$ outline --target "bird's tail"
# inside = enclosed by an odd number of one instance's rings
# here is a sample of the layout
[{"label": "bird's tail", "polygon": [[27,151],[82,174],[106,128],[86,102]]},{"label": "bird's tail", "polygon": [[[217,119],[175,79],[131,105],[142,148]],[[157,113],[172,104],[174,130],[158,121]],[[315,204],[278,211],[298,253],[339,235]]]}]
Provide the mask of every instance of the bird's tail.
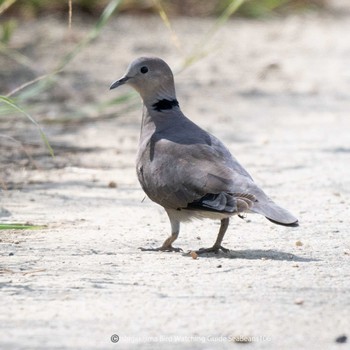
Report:
[{"label": "bird's tail", "polygon": [[274,223],[286,226],[290,226],[294,227],[299,225],[298,223],[298,219],[288,211],[275,203],[268,197],[262,201],[255,202],[253,206],[250,210],[255,213],[258,213],[265,216],[269,220]]}]

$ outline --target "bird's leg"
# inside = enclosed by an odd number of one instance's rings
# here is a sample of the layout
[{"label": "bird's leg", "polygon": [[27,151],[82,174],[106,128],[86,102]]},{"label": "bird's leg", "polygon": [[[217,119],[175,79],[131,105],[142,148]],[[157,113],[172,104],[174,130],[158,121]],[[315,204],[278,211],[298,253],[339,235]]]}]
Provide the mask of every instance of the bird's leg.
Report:
[{"label": "bird's leg", "polygon": [[182,250],[181,248],[177,248],[172,246],[172,243],[178,238],[180,227],[180,222],[171,218],[169,216],[171,224],[172,233],[164,242],[162,246],[155,248],[138,248],[142,251],[156,251],[177,252],[181,252]]},{"label": "bird's leg", "polygon": [[221,224],[219,232],[216,240],[213,246],[209,248],[201,248],[195,252],[198,254],[207,253],[213,252],[217,254],[219,250],[221,250],[226,253],[228,253],[229,249],[223,247],[221,244],[229,224],[229,218],[225,218],[221,220]]}]

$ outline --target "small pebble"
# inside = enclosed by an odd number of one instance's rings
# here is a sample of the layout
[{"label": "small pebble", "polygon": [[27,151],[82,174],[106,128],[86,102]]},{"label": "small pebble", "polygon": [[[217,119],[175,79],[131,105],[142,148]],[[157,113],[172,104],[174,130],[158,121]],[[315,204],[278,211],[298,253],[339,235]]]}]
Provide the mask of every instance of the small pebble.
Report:
[{"label": "small pebble", "polygon": [[10,251],[9,256],[13,256],[14,254],[15,253],[11,252]]},{"label": "small pebble", "polygon": [[190,255],[192,258],[193,259],[197,259],[198,258],[198,254],[194,251],[192,251],[191,250]]},{"label": "small pebble", "polygon": [[347,341],[347,336],[345,335],[340,335],[342,336],[338,336],[335,340],[335,342],[340,343],[346,343]]},{"label": "small pebble", "polygon": [[117,188],[117,183],[114,181],[110,181],[108,185],[109,188]]},{"label": "small pebble", "polygon": [[303,246],[303,243],[299,240],[297,241],[295,242],[297,243],[295,243],[297,247]]},{"label": "small pebble", "polygon": [[300,298],[296,298],[298,299],[295,299],[294,303],[297,305],[303,305],[304,304],[304,300]]},{"label": "small pebble", "polygon": [[222,265],[221,264],[216,267],[218,268],[222,268]]}]

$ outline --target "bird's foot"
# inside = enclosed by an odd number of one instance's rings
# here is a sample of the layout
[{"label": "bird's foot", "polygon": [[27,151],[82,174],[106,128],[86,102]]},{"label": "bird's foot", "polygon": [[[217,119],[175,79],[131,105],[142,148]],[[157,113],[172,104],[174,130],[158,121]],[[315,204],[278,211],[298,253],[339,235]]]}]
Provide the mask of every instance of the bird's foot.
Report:
[{"label": "bird's foot", "polygon": [[229,253],[230,251],[230,250],[220,245],[218,246],[213,245],[215,246],[213,246],[209,248],[200,248],[199,250],[195,251],[198,254],[209,253],[213,253],[217,254],[220,250],[225,253]]},{"label": "bird's foot", "polygon": [[148,248],[140,247],[139,249],[142,251],[155,251],[172,252],[180,252],[184,251],[182,249],[178,247],[173,247],[172,245],[168,245],[164,246],[163,244],[163,246],[155,248]]}]

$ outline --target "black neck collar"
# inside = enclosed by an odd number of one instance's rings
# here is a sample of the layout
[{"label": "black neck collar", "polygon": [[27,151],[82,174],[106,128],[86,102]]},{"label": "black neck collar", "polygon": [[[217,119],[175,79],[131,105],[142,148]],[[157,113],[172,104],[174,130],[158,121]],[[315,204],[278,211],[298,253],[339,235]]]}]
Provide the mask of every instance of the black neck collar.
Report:
[{"label": "black neck collar", "polygon": [[169,110],[175,107],[179,107],[179,104],[177,100],[175,99],[171,100],[163,99],[158,101],[152,105],[152,108],[157,111],[160,112],[164,110]]}]

